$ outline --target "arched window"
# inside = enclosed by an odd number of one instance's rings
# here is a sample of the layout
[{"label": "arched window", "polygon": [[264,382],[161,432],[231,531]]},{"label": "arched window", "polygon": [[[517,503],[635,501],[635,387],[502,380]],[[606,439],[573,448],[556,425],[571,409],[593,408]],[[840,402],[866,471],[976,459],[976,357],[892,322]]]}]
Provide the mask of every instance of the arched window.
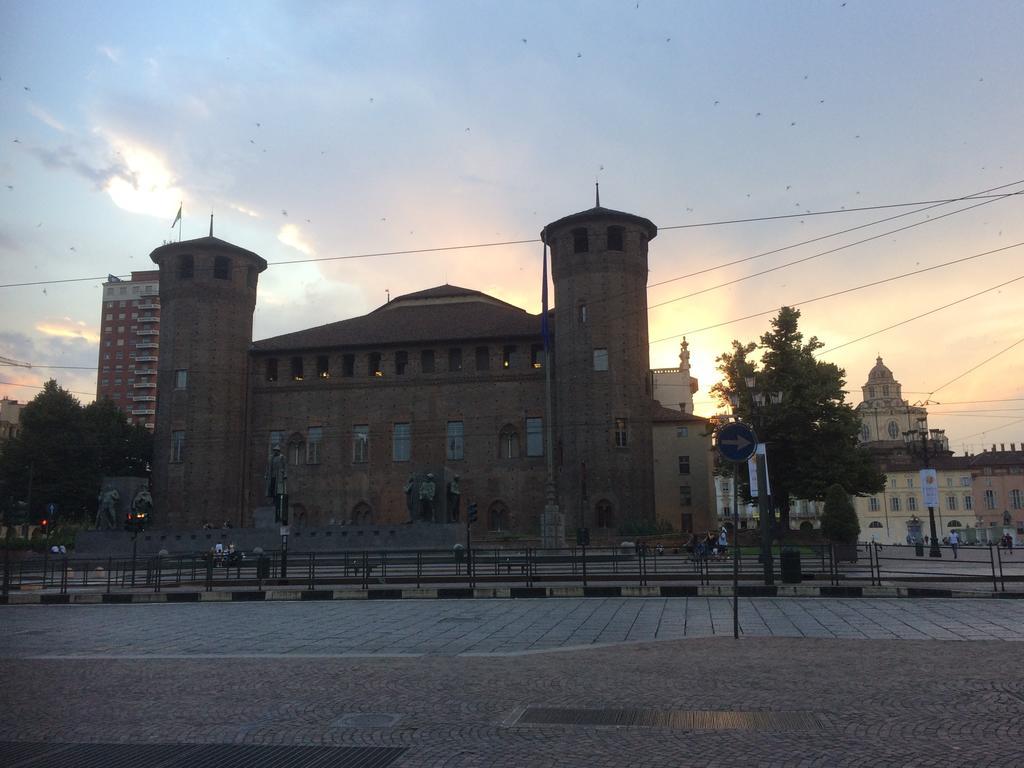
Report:
[{"label": "arched window", "polygon": [[588,233],[585,228],[577,228],[572,231],[574,253],[585,253],[589,252],[589,246]]},{"label": "arched window", "polygon": [[623,251],[624,233],[624,229],[620,226],[609,226],[607,229],[607,250]]},{"label": "arched window", "polygon": [[499,458],[504,459],[512,459],[519,458],[520,454],[519,437],[517,432],[512,425],[506,425],[501,430],[499,434]]},{"label": "arched window", "polygon": [[177,275],[178,279],[192,279],[194,274],[194,260],[192,254],[185,254],[179,257],[177,268]]},{"label": "arched window", "polygon": [[288,453],[289,463],[294,466],[297,466],[305,463],[305,444],[302,436],[296,433],[289,438],[288,447]]},{"label": "arched window", "polygon": [[957,520],[952,520],[947,523],[947,528],[962,528],[963,524]]},{"label": "arched window", "polygon": [[230,260],[224,256],[216,256],[214,262],[213,275],[215,279],[226,280],[230,280]]},{"label": "arched window", "polygon": [[869,525],[868,527],[874,529],[879,529],[883,527],[882,523],[878,521],[872,521]]},{"label": "arched window", "polygon": [[506,531],[510,530],[510,515],[507,506],[502,502],[498,501],[493,503],[488,510],[487,526],[489,531]]},{"label": "arched window", "polygon": [[894,440],[899,438],[900,434],[899,426],[896,421],[890,421],[887,427],[887,431],[890,438]]},{"label": "arched window", "polygon": [[368,503],[364,501],[360,501],[353,507],[350,518],[350,525],[372,525],[373,521],[372,509]]},{"label": "arched window", "polygon": [[614,512],[611,503],[607,500],[603,499],[598,501],[595,508],[596,512],[596,527],[601,528],[615,528]]},{"label": "arched window", "polygon": [[861,439],[866,442],[870,440],[870,429],[867,423],[862,425],[861,432]]}]

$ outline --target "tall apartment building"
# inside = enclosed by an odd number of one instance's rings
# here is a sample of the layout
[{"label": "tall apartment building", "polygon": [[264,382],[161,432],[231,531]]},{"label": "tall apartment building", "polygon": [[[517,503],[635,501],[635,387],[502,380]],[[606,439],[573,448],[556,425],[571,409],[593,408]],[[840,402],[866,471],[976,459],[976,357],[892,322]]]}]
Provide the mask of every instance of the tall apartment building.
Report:
[{"label": "tall apartment building", "polygon": [[142,424],[152,431],[155,425],[160,319],[159,270],[132,271],[131,279],[124,280],[111,276],[103,286],[103,294],[97,384],[97,399],[108,398],[123,411],[131,424]]}]

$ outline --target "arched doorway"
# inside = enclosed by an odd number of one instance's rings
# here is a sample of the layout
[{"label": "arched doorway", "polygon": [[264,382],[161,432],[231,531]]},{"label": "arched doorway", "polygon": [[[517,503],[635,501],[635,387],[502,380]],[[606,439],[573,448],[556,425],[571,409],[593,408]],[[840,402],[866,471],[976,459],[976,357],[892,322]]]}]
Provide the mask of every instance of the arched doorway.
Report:
[{"label": "arched doorway", "polygon": [[373,520],[372,509],[368,503],[364,501],[360,501],[353,507],[350,518],[350,525],[373,525]]},{"label": "arched doorway", "polygon": [[615,520],[614,511],[611,502],[606,499],[601,499],[595,506],[595,524],[597,528],[603,528],[608,529],[615,528]]}]

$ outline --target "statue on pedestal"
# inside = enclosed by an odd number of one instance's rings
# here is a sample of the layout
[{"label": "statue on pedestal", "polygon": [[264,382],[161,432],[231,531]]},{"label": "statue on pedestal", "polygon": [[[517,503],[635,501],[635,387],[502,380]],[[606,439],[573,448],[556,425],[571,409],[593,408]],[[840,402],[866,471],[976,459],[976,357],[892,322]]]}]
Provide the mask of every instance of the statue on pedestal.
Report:
[{"label": "statue on pedestal", "polygon": [[411,473],[403,489],[406,499],[406,503],[408,518],[408,522],[414,522],[414,502],[415,480],[415,475]]},{"label": "statue on pedestal", "polygon": [[429,522],[434,522],[434,503],[436,492],[436,487],[433,473],[427,473],[426,478],[419,484],[420,519]]},{"label": "statue on pedestal", "polygon": [[460,513],[460,505],[461,499],[459,485],[459,475],[455,475],[452,480],[448,483],[447,492],[447,509],[450,522],[458,522]]},{"label": "statue on pedestal", "polygon": [[96,520],[96,530],[113,530],[117,528],[117,503],[120,499],[120,495],[116,488],[108,486],[98,496],[99,505]]},{"label": "statue on pedestal", "polygon": [[266,474],[266,496],[274,500],[276,521],[287,526],[287,461],[281,450],[280,445],[275,444],[272,449],[272,454]]}]

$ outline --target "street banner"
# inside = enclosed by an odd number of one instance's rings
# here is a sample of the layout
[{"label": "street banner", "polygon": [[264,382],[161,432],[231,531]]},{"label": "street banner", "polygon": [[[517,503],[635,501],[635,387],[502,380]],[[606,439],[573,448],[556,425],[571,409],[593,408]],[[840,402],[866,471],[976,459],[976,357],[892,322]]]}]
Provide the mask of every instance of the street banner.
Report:
[{"label": "street banner", "polygon": [[766,447],[764,443],[758,443],[756,449],[756,454],[748,459],[748,469],[750,493],[752,498],[758,498],[759,490],[757,476],[756,455],[764,456],[767,491],[769,497],[771,495],[770,478],[768,474],[768,465],[766,451]]},{"label": "street banner", "polygon": [[920,472],[920,481],[925,508],[937,508],[939,505],[939,491],[937,479],[937,474],[935,469],[922,469]]}]

